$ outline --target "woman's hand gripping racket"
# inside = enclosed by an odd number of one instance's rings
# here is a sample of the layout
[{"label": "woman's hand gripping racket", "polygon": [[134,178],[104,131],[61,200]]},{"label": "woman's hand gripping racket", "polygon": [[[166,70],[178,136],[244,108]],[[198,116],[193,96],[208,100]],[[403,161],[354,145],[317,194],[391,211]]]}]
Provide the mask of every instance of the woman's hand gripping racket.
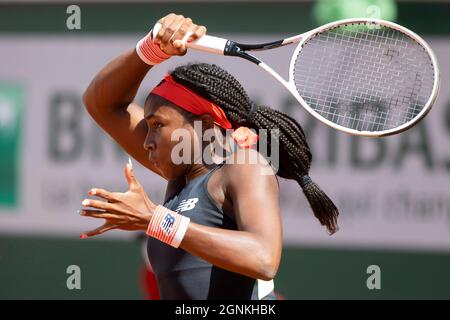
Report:
[{"label": "woman's hand gripping racket", "polygon": [[[260,44],[242,44],[229,40],[206,35],[185,45],[189,48],[224,55],[241,57],[254,63],[266,71],[285,86],[304,108],[321,121],[334,128],[354,135],[371,136],[385,136],[401,132],[413,126],[425,116],[432,106],[438,93],[439,85],[439,71],[435,56],[424,40],[410,30],[391,22],[375,19],[348,19],[330,23],[305,33],[278,41]],[[288,82],[262,61],[251,55],[246,51],[267,50],[294,43],[298,44],[290,61],[289,76]],[[152,30],[155,35],[161,26],[158,22]],[[184,41],[190,36],[186,34]]]}]

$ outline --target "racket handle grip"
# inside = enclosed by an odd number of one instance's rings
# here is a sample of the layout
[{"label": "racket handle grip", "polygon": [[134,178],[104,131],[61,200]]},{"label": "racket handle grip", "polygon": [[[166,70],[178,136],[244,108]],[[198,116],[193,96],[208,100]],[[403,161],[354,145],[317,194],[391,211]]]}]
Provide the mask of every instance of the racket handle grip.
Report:
[{"label": "racket handle grip", "polygon": [[[187,42],[186,45],[188,48],[211,53],[215,54],[224,55],[224,51],[228,41],[229,40],[221,38],[212,36],[205,35],[191,42]],[[161,27],[161,23],[156,23],[152,30],[152,40],[159,31]],[[187,41],[192,32],[184,37],[183,41]]]},{"label": "racket handle grip", "polygon": [[200,38],[194,41],[185,44],[188,48],[197,50],[211,53],[220,55],[224,55],[224,51],[227,45],[228,41],[227,39],[211,36],[205,35]]}]

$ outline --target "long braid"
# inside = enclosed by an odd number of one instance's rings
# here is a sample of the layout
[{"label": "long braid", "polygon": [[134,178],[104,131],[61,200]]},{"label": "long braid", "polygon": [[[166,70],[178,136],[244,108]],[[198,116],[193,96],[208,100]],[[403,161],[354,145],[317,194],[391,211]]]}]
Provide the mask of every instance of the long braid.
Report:
[{"label": "long braid", "polygon": [[299,183],[315,215],[331,234],[338,230],[337,219],[339,212],[335,205],[323,191],[309,177],[309,173],[312,157],[303,129],[296,120],[284,113],[265,106],[257,106],[256,110],[248,122],[247,117],[251,108],[251,101],[241,84],[230,74],[218,66],[204,63],[178,66],[171,74],[175,81],[182,84],[221,107],[234,128],[243,125],[255,129],[267,129],[270,133],[270,129],[279,129],[280,162],[277,175],[287,179],[293,179]]}]

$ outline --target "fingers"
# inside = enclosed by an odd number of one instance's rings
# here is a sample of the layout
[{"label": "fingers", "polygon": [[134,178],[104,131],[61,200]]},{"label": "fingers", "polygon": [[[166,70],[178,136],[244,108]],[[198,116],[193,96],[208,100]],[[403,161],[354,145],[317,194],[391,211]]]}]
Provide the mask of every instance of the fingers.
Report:
[{"label": "fingers", "polygon": [[180,15],[171,14],[157,21],[162,24],[160,29],[154,40],[157,43],[159,43],[162,50],[169,54],[184,55],[186,52],[186,42],[194,41],[206,33],[206,28],[203,26],[199,26],[193,23],[192,19]]},{"label": "fingers", "polygon": [[98,218],[108,219],[112,220],[121,218],[118,215],[110,213],[110,212],[94,210],[86,209],[82,209],[84,210],[79,210],[80,215],[89,217]]},{"label": "fingers", "polygon": [[184,17],[182,16],[177,16],[172,22],[171,24],[167,26],[165,31],[161,39],[161,45],[166,46],[170,45],[170,41],[175,34],[179,34],[180,32],[180,28],[186,29],[186,21]]},{"label": "fingers", "polygon": [[206,34],[206,27],[202,26],[195,26],[194,31],[187,31],[182,40],[174,40],[173,45],[178,51],[182,52],[186,52],[187,49],[186,45],[187,41],[188,43],[193,41],[201,37]]},{"label": "fingers", "polygon": [[119,227],[118,225],[112,224],[108,224],[106,223],[101,226],[93,230],[85,232],[79,236],[83,239],[90,237],[104,233],[108,231]]},{"label": "fingers", "polygon": [[196,26],[196,28],[193,34],[188,40],[188,42],[190,42],[202,37],[203,36],[206,34],[207,30],[207,28],[205,26],[201,25],[200,26]]},{"label": "fingers", "polygon": [[110,192],[104,189],[98,188],[93,188],[87,193],[90,195],[100,197],[112,203],[117,202],[119,195],[118,193],[114,192]]},{"label": "fingers", "polygon": [[134,174],[134,171],[131,164],[129,162],[125,167],[125,177],[129,186],[130,190],[138,188],[140,185],[139,181],[136,178]]},{"label": "fingers", "polygon": [[174,33],[172,37],[174,41],[177,40],[182,39],[189,33],[194,31],[192,30],[195,26],[192,21],[191,18],[185,18],[183,21],[183,22],[176,32]]},{"label": "fingers", "polygon": [[184,18],[182,22],[182,23],[178,29],[172,36],[168,41],[172,40],[172,43],[175,48],[179,50],[180,53],[184,53],[186,50],[185,46],[183,46],[187,40],[188,39],[185,39],[186,35],[193,32],[193,29],[195,26],[190,18]]},{"label": "fingers", "polygon": [[113,203],[111,203],[103,201],[91,199],[86,199],[82,201],[82,205],[86,207],[90,207],[107,211],[114,211],[115,207]]},{"label": "fingers", "polygon": [[159,21],[161,25],[161,27],[158,33],[153,40],[154,42],[158,43],[163,47],[167,46],[168,45],[168,41],[181,25],[182,23],[182,18],[179,16],[174,14],[170,14]]}]

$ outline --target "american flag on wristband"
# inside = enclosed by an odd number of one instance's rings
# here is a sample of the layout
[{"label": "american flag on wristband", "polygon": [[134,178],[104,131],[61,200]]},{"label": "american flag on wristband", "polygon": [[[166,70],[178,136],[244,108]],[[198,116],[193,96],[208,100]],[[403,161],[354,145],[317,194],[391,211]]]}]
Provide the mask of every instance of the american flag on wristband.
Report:
[{"label": "american flag on wristband", "polygon": [[157,239],[176,248],[178,248],[187,230],[190,219],[173,211],[168,209],[161,205],[158,205],[152,217],[147,230],[147,235],[148,235]]}]

